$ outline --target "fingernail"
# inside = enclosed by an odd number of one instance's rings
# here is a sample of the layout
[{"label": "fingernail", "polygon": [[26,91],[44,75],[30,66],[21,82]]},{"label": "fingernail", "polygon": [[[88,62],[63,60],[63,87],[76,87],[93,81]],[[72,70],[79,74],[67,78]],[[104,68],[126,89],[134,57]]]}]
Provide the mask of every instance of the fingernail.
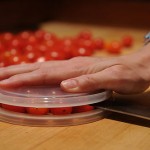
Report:
[{"label": "fingernail", "polygon": [[76,80],[71,80],[73,79],[69,80],[62,81],[61,85],[65,88],[68,89],[73,89],[78,88],[78,85]]}]

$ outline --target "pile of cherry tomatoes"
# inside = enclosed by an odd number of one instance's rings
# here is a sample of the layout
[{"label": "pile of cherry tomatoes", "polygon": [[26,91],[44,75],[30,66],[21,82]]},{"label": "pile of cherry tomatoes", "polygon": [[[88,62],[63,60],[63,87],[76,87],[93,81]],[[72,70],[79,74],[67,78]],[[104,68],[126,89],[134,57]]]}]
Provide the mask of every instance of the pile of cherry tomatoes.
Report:
[{"label": "pile of cherry tomatoes", "polygon": [[5,109],[10,111],[22,113],[26,113],[34,115],[45,115],[49,114],[58,115],[65,115],[69,114],[80,113],[90,111],[94,109],[94,106],[88,105],[76,106],[72,107],[68,107],[52,108],[42,108],[30,107],[26,107],[16,106],[5,104],[1,104],[0,106]]},{"label": "pile of cherry tomatoes", "polygon": [[25,63],[42,62],[50,60],[63,60],[78,56],[89,56],[93,55],[95,51],[99,51],[104,50],[110,53],[119,54],[120,54],[121,51],[123,47],[128,47],[132,46],[133,42],[133,38],[130,36],[126,36],[120,39],[120,41],[114,41],[110,43],[106,44],[103,38],[94,38],[91,32],[89,31],[83,31],[74,36],[68,37],[58,37],[56,34],[47,32],[42,30],[38,30],[36,31],[25,31],[15,34],[9,32],[3,33],[0,34],[0,67],[18,64]]}]

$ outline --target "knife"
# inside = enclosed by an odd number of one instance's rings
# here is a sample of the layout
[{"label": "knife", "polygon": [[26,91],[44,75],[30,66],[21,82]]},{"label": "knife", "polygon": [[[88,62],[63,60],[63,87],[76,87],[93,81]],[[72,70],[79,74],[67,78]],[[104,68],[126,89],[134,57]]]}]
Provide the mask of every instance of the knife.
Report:
[{"label": "knife", "polygon": [[140,104],[135,101],[125,100],[117,99],[115,100],[108,100],[98,103],[94,105],[97,108],[99,108],[106,111],[110,112],[114,112],[126,115],[135,117],[145,119],[150,121],[150,104],[145,104],[147,105]]}]

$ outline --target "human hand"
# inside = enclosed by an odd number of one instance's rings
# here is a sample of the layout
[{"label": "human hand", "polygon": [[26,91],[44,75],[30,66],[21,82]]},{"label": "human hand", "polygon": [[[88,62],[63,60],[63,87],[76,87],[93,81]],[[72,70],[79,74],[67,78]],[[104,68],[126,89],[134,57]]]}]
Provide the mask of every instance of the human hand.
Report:
[{"label": "human hand", "polygon": [[105,89],[112,90],[116,92],[126,94],[137,93],[142,92],[149,87],[149,78],[147,74],[149,66],[147,63],[150,59],[145,59],[145,56],[141,57],[139,53],[131,55],[109,58],[82,57],[77,57],[69,60],[59,61],[52,61],[41,63],[18,65],[8,67],[0,69],[0,84],[1,87],[12,87],[28,85],[32,85],[55,84],[60,84],[63,89],[68,92],[87,92],[96,90],[101,89]]}]

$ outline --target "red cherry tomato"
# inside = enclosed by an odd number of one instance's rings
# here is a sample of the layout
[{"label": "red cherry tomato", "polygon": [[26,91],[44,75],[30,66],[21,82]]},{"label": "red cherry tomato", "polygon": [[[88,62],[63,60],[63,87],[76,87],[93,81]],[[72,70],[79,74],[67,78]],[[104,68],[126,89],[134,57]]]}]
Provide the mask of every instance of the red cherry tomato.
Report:
[{"label": "red cherry tomato", "polygon": [[36,47],[37,51],[41,52],[42,54],[47,52],[49,50],[48,46],[47,46],[44,44],[38,44]]},{"label": "red cherry tomato", "polygon": [[17,106],[10,105],[6,104],[1,104],[2,106],[2,108],[12,111],[16,112],[25,113],[26,111],[25,107]]},{"label": "red cherry tomato", "polygon": [[44,36],[46,33],[46,32],[42,30],[38,30],[34,32],[35,37],[40,41],[42,41],[44,37]]},{"label": "red cherry tomato", "polygon": [[44,56],[41,56],[37,58],[36,59],[34,62],[43,62],[47,61]]},{"label": "red cherry tomato", "polygon": [[3,62],[4,66],[9,66],[10,65],[9,61],[11,54],[12,56],[11,51],[6,51],[4,52],[0,55],[1,62]]},{"label": "red cherry tomato", "polygon": [[46,40],[48,41],[43,41],[43,45],[47,46],[49,48],[47,49],[52,49],[56,43],[54,40]]},{"label": "red cherry tomato", "polygon": [[63,47],[69,47],[73,45],[74,41],[75,40],[71,37],[67,37],[63,38],[60,42],[60,43],[62,46]]},{"label": "red cherry tomato", "polygon": [[44,35],[43,40],[50,41],[48,40],[52,40],[57,41],[58,40],[57,36],[53,33],[49,33],[47,31]]},{"label": "red cherry tomato", "polygon": [[2,35],[2,41],[7,42],[11,41],[13,39],[14,35],[12,33],[8,32],[7,32],[3,34]]},{"label": "red cherry tomato", "polygon": [[65,53],[62,52],[64,51],[55,50],[51,50],[45,53],[45,59],[48,60],[64,60],[66,58]]},{"label": "red cherry tomato", "polygon": [[20,56],[18,55],[11,55],[9,58],[9,65],[11,65],[20,64],[22,60],[21,59],[21,54]]},{"label": "red cherry tomato", "polygon": [[29,114],[40,115],[45,115],[49,113],[49,108],[41,108],[31,107],[27,107],[26,110]]},{"label": "red cherry tomato", "polygon": [[103,49],[105,44],[104,45],[104,40],[102,38],[98,38],[94,40],[95,48],[96,50],[100,50]]},{"label": "red cherry tomato", "polygon": [[73,57],[82,56],[91,56],[93,54],[93,50],[82,47],[74,47],[76,48],[72,49],[72,55]]},{"label": "red cherry tomato", "polygon": [[27,52],[33,52],[34,51],[35,53],[35,47],[32,45],[28,44],[24,47],[23,51],[26,53]]},{"label": "red cherry tomato", "polygon": [[61,52],[64,53],[65,57],[65,59],[70,59],[72,56],[72,52],[74,48],[73,44],[72,46],[65,46],[60,49]]},{"label": "red cherry tomato", "polygon": [[59,108],[50,108],[51,113],[55,115],[65,115],[73,113],[72,112],[72,107],[63,107]]},{"label": "red cherry tomato", "polygon": [[30,35],[27,40],[27,42],[29,45],[33,45],[34,46],[38,44],[38,40],[37,39],[34,35]]},{"label": "red cherry tomato", "polygon": [[133,44],[133,40],[132,36],[128,35],[126,37],[125,35],[122,39],[122,45],[125,47],[131,47]]},{"label": "red cherry tomato", "polygon": [[79,47],[89,49],[91,51],[93,51],[95,48],[95,44],[93,40],[90,39],[86,40],[88,39],[84,40],[86,39],[80,39],[76,41],[76,45]]},{"label": "red cherry tomato", "polygon": [[22,51],[22,47],[23,49],[25,45],[22,39],[21,41],[19,38],[13,38],[7,45],[6,47],[9,49],[16,48],[14,49],[18,49]]},{"label": "red cherry tomato", "polygon": [[0,53],[4,52],[5,50],[4,44],[0,41]]},{"label": "red cherry tomato", "polygon": [[24,57],[29,61],[27,62],[36,62],[36,61],[40,56],[41,58],[41,53],[39,52],[33,51],[29,52],[31,51],[27,51],[24,53]]},{"label": "red cherry tomato", "polygon": [[84,106],[77,106],[73,107],[73,111],[74,113],[78,113],[90,111],[94,109],[94,106],[86,105],[82,105]]},{"label": "red cherry tomato", "polygon": [[91,39],[92,37],[92,33],[89,31],[81,31],[77,37],[80,39]]},{"label": "red cherry tomato", "polygon": [[118,54],[121,53],[121,49],[122,47],[121,43],[117,41],[114,41],[110,43],[106,46],[106,50],[110,53]]},{"label": "red cherry tomato", "polygon": [[19,39],[27,40],[30,36],[32,34],[34,34],[30,31],[22,31],[24,32],[20,32],[18,35]]}]

